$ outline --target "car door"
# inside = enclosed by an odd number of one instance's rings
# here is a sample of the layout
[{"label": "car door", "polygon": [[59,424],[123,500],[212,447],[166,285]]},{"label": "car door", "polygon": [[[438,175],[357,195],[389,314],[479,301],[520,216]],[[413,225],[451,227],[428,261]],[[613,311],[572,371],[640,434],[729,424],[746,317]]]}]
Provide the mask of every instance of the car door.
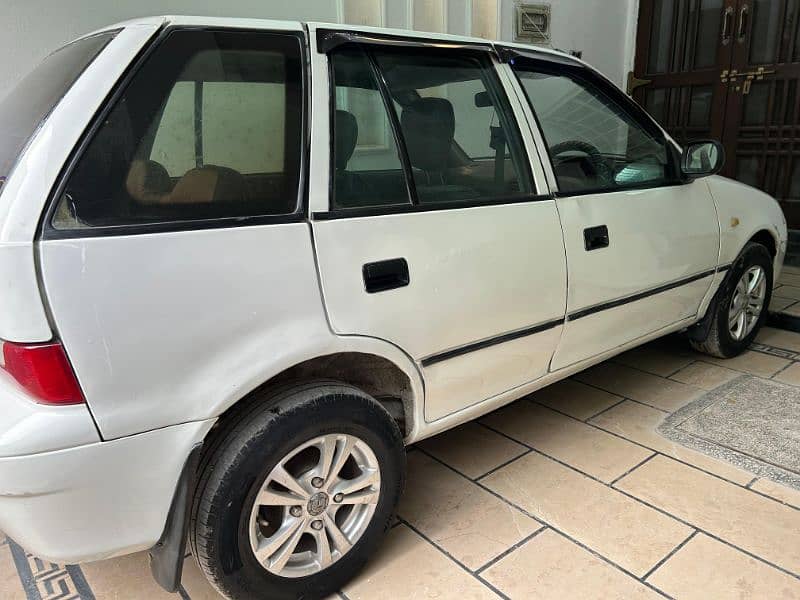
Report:
[{"label": "car door", "polygon": [[552,370],[563,368],[695,317],[713,279],[718,262],[719,228],[714,202],[705,182],[684,183],[679,180],[674,148],[660,129],[611,84],[588,68],[522,58],[514,61],[513,69],[536,116],[551,163],[558,208],[564,233],[569,279],[566,327],[552,364]]},{"label": "car door", "polygon": [[379,43],[367,46],[346,44],[329,50],[328,59],[315,61],[314,82],[331,80],[330,107],[315,104],[315,128],[322,114],[331,114],[332,157],[322,151],[328,144],[315,145],[311,170],[330,167],[330,181],[312,185],[311,204],[324,202],[324,210],[313,213],[313,232],[324,299],[334,332],[372,336],[391,341],[415,359],[423,373],[426,387],[425,419],[433,421],[545,375],[562,330],[566,292],[565,252],[555,202],[536,190],[530,168],[526,147],[533,147],[529,131],[522,136],[489,51],[479,49],[387,46]]}]

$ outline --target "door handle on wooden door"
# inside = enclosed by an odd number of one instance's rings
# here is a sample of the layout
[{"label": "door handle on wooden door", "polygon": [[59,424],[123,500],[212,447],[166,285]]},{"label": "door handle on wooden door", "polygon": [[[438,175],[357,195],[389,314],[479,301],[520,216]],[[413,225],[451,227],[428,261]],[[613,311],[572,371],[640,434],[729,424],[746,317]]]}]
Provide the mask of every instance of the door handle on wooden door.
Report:
[{"label": "door handle on wooden door", "polygon": [[608,229],[606,225],[602,225],[584,229],[584,234],[585,250],[590,251],[608,247],[610,242]]},{"label": "door handle on wooden door", "polygon": [[740,44],[744,42],[746,38],[749,13],[749,6],[745,3],[740,10],[739,19],[737,30],[737,40]]},{"label": "door handle on wooden door", "polygon": [[723,18],[723,24],[722,31],[721,42],[723,46],[727,45],[731,40],[731,33],[733,25],[734,7],[729,5],[725,10]]}]

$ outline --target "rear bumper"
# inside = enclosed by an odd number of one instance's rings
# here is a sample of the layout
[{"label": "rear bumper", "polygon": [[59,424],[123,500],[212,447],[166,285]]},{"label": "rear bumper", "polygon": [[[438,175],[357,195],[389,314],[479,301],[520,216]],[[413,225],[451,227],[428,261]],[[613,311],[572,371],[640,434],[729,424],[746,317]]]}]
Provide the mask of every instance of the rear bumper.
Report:
[{"label": "rear bumper", "polygon": [[68,563],[96,560],[149,548],[157,542],[163,531],[177,482],[191,449],[204,438],[214,420],[177,425],[112,441],[92,443],[60,450],[0,458],[0,529],[33,554],[53,562]]}]

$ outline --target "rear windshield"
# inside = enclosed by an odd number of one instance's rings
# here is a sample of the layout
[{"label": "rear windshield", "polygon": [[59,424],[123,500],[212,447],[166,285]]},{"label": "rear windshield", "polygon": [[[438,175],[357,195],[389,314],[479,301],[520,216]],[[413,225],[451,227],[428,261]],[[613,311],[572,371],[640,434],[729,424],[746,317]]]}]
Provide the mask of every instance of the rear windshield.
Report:
[{"label": "rear windshield", "polygon": [[84,38],[67,45],[49,55],[8,94],[0,100],[0,192],[2,185],[28,141],[45,118],[84,70],[116,34],[115,30]]}]

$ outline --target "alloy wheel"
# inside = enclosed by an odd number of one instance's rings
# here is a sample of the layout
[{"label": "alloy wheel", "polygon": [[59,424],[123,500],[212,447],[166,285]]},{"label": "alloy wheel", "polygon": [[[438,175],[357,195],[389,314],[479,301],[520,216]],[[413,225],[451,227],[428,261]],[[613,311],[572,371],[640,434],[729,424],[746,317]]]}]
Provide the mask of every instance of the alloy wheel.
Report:
[{"label": "alloy wheel", "polygon": [[251,549],[259,563],[270,573],[283,577],[301,577],[311,575],[323,570],[347,554],[367,528],[374,514],[380,495],[381,476],[377,458],[367,444],[355,436],[343,434],[327,434],[304,443],[281,459],[271,471],[260,488],[251,511],[249,528]]},{"label": "alloy wheel", "polygon": [[764,304],[767,288],[767,278],[764,268],[760,266],[753,266],[746,270],[738,282],[733,294],[729,308],[728,315],[729,330],[733,339],[739,342],[752,332],[758,321],[764,308]]}]

